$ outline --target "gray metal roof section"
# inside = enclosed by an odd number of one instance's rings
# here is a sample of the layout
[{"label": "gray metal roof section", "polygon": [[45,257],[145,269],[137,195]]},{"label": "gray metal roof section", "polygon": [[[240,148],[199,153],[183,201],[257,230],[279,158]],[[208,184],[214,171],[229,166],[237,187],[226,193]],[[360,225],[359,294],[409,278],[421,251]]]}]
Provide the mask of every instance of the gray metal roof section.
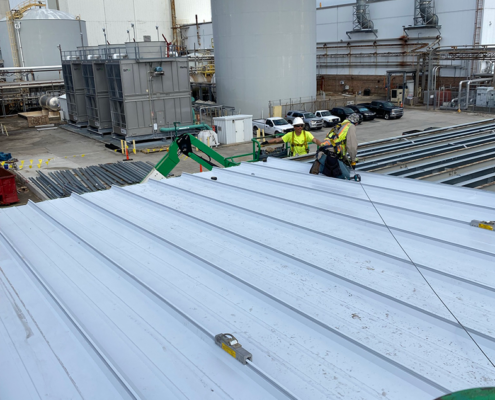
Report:
[{"label": "gray metal roof section", "polygon": [[[429,399],[456,390],[495,385],[495,369],[488,359],[495,360],[495,233],[469,226],[471,219],[495,219],[495,195],[487,192],[364,173],[362,184],[309,175],[307,163],[270,159],[265,162],[121,188],[0,210],[0,397],[22,399],[56,398],[223,399]],[[214,334],[232,332],[254,359],[244,366],[214,344]],[[445,306],[463,323],[472,340]]]},{"label": "gray metal roof section", "polygon": [[491,119],[478,122],[412,134],[361,144],[358,153],[360,160],[357,168],[361,171],[367,171],[413,179],[423,180],[451,185],[482,189],[495,192],[495,120]]}]

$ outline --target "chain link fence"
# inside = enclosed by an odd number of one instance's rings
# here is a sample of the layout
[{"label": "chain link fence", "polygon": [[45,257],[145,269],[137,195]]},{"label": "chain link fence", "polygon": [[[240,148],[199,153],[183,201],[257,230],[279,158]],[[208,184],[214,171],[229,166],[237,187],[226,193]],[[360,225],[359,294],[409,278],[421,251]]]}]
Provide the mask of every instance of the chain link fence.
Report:
[{"label": "chain link fence", "polygon": [[294,110],[300,111],[315,112],[318,110],[330,110],[336,107],[342,107],[355,104],[370,102],[372,99],[369,97],[364,97],[355,95],[357,96],[350,96],[326,99],[324,98],[317,98],[311,97],[269,101],[269,108],[270,116],[276,116],[285,117],[289,111]]}]

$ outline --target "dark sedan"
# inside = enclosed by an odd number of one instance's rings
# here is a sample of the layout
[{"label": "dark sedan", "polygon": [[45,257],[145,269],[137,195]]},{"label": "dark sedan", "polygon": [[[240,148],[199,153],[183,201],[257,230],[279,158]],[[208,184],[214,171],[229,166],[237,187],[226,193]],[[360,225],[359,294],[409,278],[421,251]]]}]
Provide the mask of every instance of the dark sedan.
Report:
[{"label": "dark sedan", "polygon": [[359,106],[357,106],[351,105],[346,107],[351,109],[356,113],[362,115],[364,121],[370,121],[375,119],[376,115],[377,114],[367,108],[362,106],[357,105]]}]

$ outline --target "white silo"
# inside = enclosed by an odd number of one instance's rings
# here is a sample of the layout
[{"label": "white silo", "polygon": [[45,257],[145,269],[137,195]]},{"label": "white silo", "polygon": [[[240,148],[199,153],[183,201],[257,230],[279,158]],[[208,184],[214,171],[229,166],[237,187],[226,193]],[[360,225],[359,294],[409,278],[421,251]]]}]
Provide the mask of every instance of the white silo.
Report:
[{"label": "white silo", "polygon": [[217,91],[217,103],[234,107],[243,114],[251,114],[256,117],[268,115],[268,104],[270,100],[304,98],[316,96],[316,8],[313,0],[212,0],[212,13]]},{"label": "white silo", "polygon": [[[62,46],[62,50],[70,50],[82,45],[87,45],[86,25],[84,21],[78,20],[73,16],[64,12],[42,8],[34,8],[25,12],[21,20],[15,20],[15,39],[17,46],[20,65],[25,67],[40,66],[52,66],[61,65],[61,57],[58,45]],[[7,22],[4,18],[0,23],[0,46],[4,60],[5,67],[13,67],[14,63],[9,36]],[[35,75],[36,80],[63,79],[58,72],[44,72]]]}]

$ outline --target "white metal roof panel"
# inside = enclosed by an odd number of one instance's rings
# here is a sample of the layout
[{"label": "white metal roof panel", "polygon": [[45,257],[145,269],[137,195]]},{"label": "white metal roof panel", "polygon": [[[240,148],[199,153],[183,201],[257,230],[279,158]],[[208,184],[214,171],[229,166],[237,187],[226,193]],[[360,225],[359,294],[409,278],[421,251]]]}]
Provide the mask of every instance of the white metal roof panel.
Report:
[{"label": "white metal roof panel", "polygon": [[[0,365],[0,395],[28,399],[47,396],[66,398],[185,398],[413,399],[431,399],[450,391],[495,385],[495,369],[487,358],[495,359],[495,270],[495,233],[468,226],[471,219],[489,219],[495,212],[495,194],[420,182],[363,173],[363,185],[307,174],[308,164],[271,159],[266,163],[251,164],[194,175],[40,203],[0,211],[0,356],[9,363]],[[214,344],[213,335],[231,332],[253,356],[253,361],[244,366]],[[456,317],[466,327],[476,344],[458,323]]]}]

